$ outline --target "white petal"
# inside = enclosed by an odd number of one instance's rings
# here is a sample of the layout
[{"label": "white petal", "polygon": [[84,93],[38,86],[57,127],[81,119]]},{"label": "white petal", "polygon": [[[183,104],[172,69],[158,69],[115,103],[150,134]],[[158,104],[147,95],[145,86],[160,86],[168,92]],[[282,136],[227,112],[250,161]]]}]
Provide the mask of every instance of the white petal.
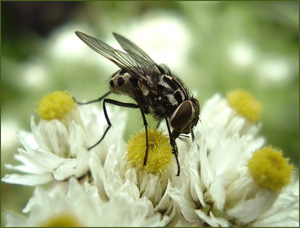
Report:
[{"label": "white petal", "polygon": [[[207,152],[206,144],[203,143],[205,142],[203,142],[200,144],[205,146],[203,146],[200,149],[200,169],[201,177],[200,181],[206,186],[210,186],[210,183],[213,181],[214,177],[215,174],[213,170],[211,169],[210,164],[208,160],[208,154],[207,156],[208,150]],[[201,141],[203,140],[205,139],[201,139]]]},{"label": "white petal", "polygon": [[274,226],[287,227],[294,226],[298,227],[299,225],[299,195],[297,195],[292,192],[291,192],[284,190],[285,191],[281,194],[280,194],[278,198],[275,202],[271,209],[267,211],[261,216],[252,223],[252,226]]},{"label": "white petal", "polygon": [[255,198],[251,199],[246,199],[241,201],[234,207],[228,210],[227,213],[228,215],[238,219],[240,221],[244,223],[248,223],[253,221],[257,218],[258,218],[267,210],[273,205],[275,199],[276,199],[277,195],[270,191],[265,189],[263,189],[256,193]]},{"label": "white petal", "polygon": [[168,193],[171,197],[171,198],[175,200],[180,207],[183,215],[186,220],[192,222],[196,222],[197,220],[197,216],[194,211],[195,207],[196,207],[195,203],[190,200],[184,196],[184,194],[182,190],[170,187],[169,189],[168,187]]},{"label": "white petal", "polygon": [[21,149],[18,149],[18,150],[20,154],[17,154],[14,156],[16,160],[19,160],[24,165],[18,165],[14,166],[9,164],[5,164],[5,167],[8,169],[22,172],[26,173],[37,174],[46,173],[44,172],[50,171],[45,167],[40,164],[40,163],[33,160],[31,155],[30,155],[25,151]]},{"label": "white petal", "polygon": [[82,148],[77,148],[77,158],[71,159],[64,159],[57,167],[53,173],[55,179],[59,180],[63,180],[67,179],[72,176],[79,177],[81,177],[88,172],[89,168],[88,161],[89,163],[89,155],[87,150]]},{"label": "white petal", "polygon": [[203,193],[203,192],[200,185],[200,178],[198,172],[194,169],[190,171],[191,175],[191,195],[195,202],[196,200],[196,202],[200,201],[201,204],[204,208],[206,205],[206,204],[204,200]]},{"label": "white petal", "polygon": [[46,174],[34,175],[23,175],[15,174],[5,175],[2,179],[2,181],[7,182],[5,183],[17,184],[33,186],[38,185],[44,184],[52,180],[53,180],[53,175],[52,177],[51,173],[44,173]]},{"label": "white petal", "polygon": [[30,226],[30,223],[29,225],[26,217],[11,211],[10,211],[5,214],[6,225],[8,227],[26,227]]},{"label": "white petal", "polygon": [[16,133],[16,136],[19,142],[24,146],[26,150],[33,150],[38,148],[38,145],[32,133],[31,133],[24,131],[20,131]]},{"label": "white petal", "polygon": [[75,174],[76,166],[77,162],[76,159],[65,159],[57,168],[53,173],[54,176],[56,180],[63,180],[67,179],[71,176]]},{"label": "white petal", "polygon": [[208,215],[201,210],[195,210],[195,212],[199,217],[204,222],[208,224],[212,227],[217,227],[222,226],[220,227],[225,227],[229,226],[228,221],[227,221],[223,218],[217,218],[211,213]]},{"label": "white petal", "polygon": [[218,210],[222,211],[225,203],[226,197],[226,192],[225,190],[223,181],[224,177],[219,175],[216,178],[208,190],[210,194],[213,199],[216,206]]}]

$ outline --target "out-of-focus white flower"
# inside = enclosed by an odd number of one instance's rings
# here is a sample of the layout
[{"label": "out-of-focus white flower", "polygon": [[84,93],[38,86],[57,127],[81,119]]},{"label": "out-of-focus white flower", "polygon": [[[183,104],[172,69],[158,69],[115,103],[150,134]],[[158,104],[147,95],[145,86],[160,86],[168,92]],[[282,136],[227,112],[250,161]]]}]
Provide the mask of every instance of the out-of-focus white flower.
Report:
[{"label": "out-of-focus white flower", "polygon": [[57,227],[84,226],[82,227],[91,226],[95,227],[102,226],[109,226],[113,227],[122,226],[161,226],[161,215],[154,212],[151,202],[146,198],[134,199],[125,192],[121,192],[117,193],[107,202],[101,199],[98,193],[98,189],[85,182],[82,186],[75,178],[71,178],[69,183],[59,184],[47,191],[41,187],[37,187],[32,197],[23,211],[25,213],[30,213],[29,218],[10,212],[7,213],[7,226],[19,227],[38,226],[36,227],[46,226]]}]

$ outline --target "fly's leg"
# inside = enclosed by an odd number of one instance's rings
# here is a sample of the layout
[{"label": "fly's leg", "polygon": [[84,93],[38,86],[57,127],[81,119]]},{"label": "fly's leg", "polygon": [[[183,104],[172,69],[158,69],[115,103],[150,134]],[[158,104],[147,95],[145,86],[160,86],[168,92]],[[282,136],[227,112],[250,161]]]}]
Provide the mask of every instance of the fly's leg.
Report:
[{"label": "fly's leg", "polygon": [[[191,132],[192,140],[193,143],[195,139],[195,135],[193,129]],[[197,142],[196,141],[196,145],[199,151],[200,148]]]},{"label": "fly's leg", "polygon": [[194,143],[195,136],[193,130],[191,132],[192,140]]},{"label": "fly's leg", "polygon": [[173,152],[172,152],[175,156],[176,161],[177,165],[177,175],[175,176],[179,176],[180,174],[180,166],[178,158],[178,151],[177,146],[175,140],[179,135],[180,134],[176,131],[171,132],[168,120],[165,116],[165,118],[167,127],[169,135],[170,141],[170,143],[173,149]]},{"label": "fly's leg", "polygon": [[145,115],[143,111],[141,111],[142,116],[145,129],[146,141],[146,150],[145,152],[144,163],[143,163],[145,167],[147,161],[148,153],[149,142],[148,141],[148,130],[147,126],[148,126]]},{"label": "fly's leg", "polygon": [[100,139],[100,140],[96,142],[93,146],[89,147],[88,150],[90,150],[96,146],[103,140],[106,135],[108,131],[111,127],[112,125],[109,119],[109,118],[106,107],[106,103],[108,103],[119,106],[123,107],[134,108],[138,108],[140,107],[136,104],[132,103],[125,103],[110,99],[104,99],[103,103],[103,107],[105,118],[107,122],[108,126],[105,131],[103,135]]},{"label": "fly's leg", "polygon": [[81,105],[85,105],[97,102],[100,102],[102,100],[112,92],[110,91],[104,94],[104,95],[99,98],[98,99],[87,102],[78,102],[73,96],[73,100],[78,104]]},{"label": "fly's leg", "polygon": [[162,119],[159,119],[157,124],[156,127],[158,129],[162,121]]},{"label": "fly's leg", "polygon": [[148,150],[149,145],[148,138],[148,124],[145,116],[144,107],[142,103],[141,99],[136,87],[133,87],[134,95],[135,93],[136,100],[138,104],[138,106],[140,109],[143,121],[143,123],[145,128],[146,142],[146,147],[144,161],[143,165],[146,165],[148,154],[148,152],[149,148]]},{"label": "fly's leg", "polygon": [[105,131],[103,135],[100,139],[100,140],[96,142],[93,146],[89,147],[88,150],[90,150],[96,146],[103,140],[106,135],[108,131],[112,125],[110,121],[108,116],[106,107],[106,103],[108,103],[123,107],[134,108],[138,108],[140,107],[136,104],[130,103],[125,103],[117,101],[110,99],[104,99],[105,97],[109,95],[112,92],[110,91],[108,92],[99,98],[98,99],[87,102],[78,102],[73,96],[73,100],[78,104],[81,105],[85,105],[93,103],[102,101],[103,100],[104,98],[103,107],[105,118],[107,122],[108,126]]}]

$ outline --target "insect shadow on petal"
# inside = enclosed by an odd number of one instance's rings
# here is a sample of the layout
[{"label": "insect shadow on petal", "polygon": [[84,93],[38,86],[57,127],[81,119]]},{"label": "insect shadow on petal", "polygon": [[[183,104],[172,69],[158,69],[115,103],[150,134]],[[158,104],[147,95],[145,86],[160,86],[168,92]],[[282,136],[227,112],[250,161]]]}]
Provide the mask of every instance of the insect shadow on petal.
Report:
[{"label": "insect shadow on petal", "polygon": [[[165,119],[170,141],[177,164],[177,177],[180,173],[180,167],[178,159],[178,150],[175,140],[182,134],[187,134],[191,133],[194,139],[192,129],[198,123],[200,110],[200,106],[198,100],[189,95],[187,88],[181,80],[164,64],[157,64],[139,47],[121,35],[113,33],[113,35],[124,51],[118,50],[113,48],[104,42],[82,32],[76,31],[76,35],[91,48],[120,67],[120,70],[113,74],[110,80],[110,90],[98,99],[87,102],[79,102],[74,99],[78,104],[83,105],[103,101],[103,107],[104,113],[108,126],[100,139],[95,144],[88,148],[88,151],[99,144],[104,138],[112,125],[107,112],[106,105],[111,104],[124,107],[140,109],[146,134],[146,144],[144,162],[145,166],[147,162],[149,142],[148,144],[148,125],[145,114],[152,114],[159,122]],[[107,98],[110,93],[114,93],[126,95],[132,98],[137,103],[126,103]]]}]

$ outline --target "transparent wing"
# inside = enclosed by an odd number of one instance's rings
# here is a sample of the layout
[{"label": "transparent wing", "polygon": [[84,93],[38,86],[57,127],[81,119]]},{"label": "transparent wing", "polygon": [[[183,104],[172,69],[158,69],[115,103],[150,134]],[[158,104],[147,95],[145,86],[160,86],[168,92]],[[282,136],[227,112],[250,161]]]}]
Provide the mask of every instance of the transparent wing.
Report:
[{"label": "transparent wing", "polygon": [[132,42],[126,38],[116,33],[113,33],[113,34],[115,38],[123,49],[128,53],[131,55],[137,56],[143,59],[149,63],[153,66],[157,66],[157,65],[142,49]]},{"label": "transparent wing", "polygon": [[85,43],[91,48],[100,54],[114,63],[122,69],[124,69],[128,72],[133,76],[139,78],[137,79],[141,79],[150,71],[152,71],[153,67],[152,63],[143,58],[139,55],[134,53],[126,53],[119,50],[113,48],[104,42],[84,33],[77,31],[76,30],[76,35]]}]

